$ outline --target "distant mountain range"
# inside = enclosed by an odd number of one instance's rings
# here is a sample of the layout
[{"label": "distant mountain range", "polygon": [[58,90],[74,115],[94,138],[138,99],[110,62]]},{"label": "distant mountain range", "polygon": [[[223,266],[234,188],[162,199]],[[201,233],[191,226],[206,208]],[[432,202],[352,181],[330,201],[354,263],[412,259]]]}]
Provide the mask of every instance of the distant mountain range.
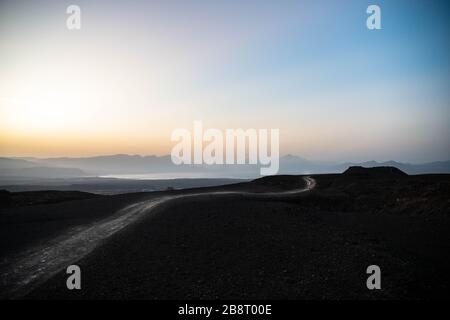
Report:
[{"label": "distant mountain range", "polygon": [[[193,176],[212,177],[253,178],[259,176],[259,166],[253,165],[185,165],[177,166],[173,164],[169,155],[163,156],[147,156],[119,154],[113,155],[79,158],[64,157],[60,158],[0,158],[0,179],[6,179],[43,178],[47,179],[115,175],[140,174],[158,174],[169,173],[183,175],[189,172]],[[370,161],[361,163],[337,163],[312,161],[292,155],[281,156],[279,174],[341,173],[351,166],[375,167],[386,166],[393,166],[409,174],[444,173],[450,173],[450,161],[433,162],[421,164],[402,163],[393,161],[383,162]]]}]

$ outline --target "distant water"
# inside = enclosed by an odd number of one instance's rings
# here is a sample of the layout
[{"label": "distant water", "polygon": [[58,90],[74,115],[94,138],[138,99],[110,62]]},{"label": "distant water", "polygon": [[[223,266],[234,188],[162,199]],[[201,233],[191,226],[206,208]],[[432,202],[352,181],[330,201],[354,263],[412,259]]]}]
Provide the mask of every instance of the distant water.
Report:
[{"label": "distant water", "polygon": [[115,174],[99,176],[102,178],[130,179],[137,180],[157,180],[180,179],[240,179],[250,179],[256,177],[237,175],[236,176],[228,175],[227,176],[214,173],[190,173],[184,172],[186,173],[160,173],[138,174]]}]

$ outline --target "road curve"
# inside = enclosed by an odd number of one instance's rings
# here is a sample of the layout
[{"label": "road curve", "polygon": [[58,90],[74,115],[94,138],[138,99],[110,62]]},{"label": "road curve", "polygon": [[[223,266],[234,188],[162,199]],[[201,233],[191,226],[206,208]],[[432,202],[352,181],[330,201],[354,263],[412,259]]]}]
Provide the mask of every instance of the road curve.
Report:
[{"label": "road curve", "polygon": [[224,191],[202,192],[177,195],[169,195],[139,202],[121,209],[112,216],[90,225],[76,227],[50,241],[49,245],[32,248],[17,255],[14,259],[2,261],[0,265],[0,285],[1,289],[0,298],[7,299],[20,298],[43,283],[61,270],[79,260],[92,251],[113,234],[123,229],[130,224],[139,220],[145,215],[150,214],[155,207],[176,199],[209,195],[241,195],[262,198],[277,197],[302,193],[312,190],[316,185],[316,181],[310,177],[303,177],[306,183],[306,188],[277,192],[255,193],[244,191]]}]

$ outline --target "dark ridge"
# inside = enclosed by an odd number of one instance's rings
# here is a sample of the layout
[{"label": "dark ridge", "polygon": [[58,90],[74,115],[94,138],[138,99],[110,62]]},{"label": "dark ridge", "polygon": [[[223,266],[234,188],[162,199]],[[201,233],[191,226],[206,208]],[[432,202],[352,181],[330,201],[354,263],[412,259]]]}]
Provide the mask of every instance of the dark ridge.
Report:
[{"label": "dark ridge", "polygon": [[11,193],[9,191],[5,190],[0,190],[0,207],[5,206],[10,206],[12,201],[11,197]]},{"label": "dark ridge", "polygon": [[360,166],[350,166],[342,175],[351,176],[360,176],[383,177],[390,177],[388,176],[397,177],[404,177],[408,176],[406,173],[395,167],[390,166],[378,167],[367,168]]},{"label": "dark ridge", "polygon": [[13,192],[5,190],[0,190],[0,207],[12,207],[29,206],[43,204],[48,204],[61,202],[68,201],[89,199],[91,198],[100,197],[102,196],[86,192],[74,191],[58,191],[54,190],[42,191]]},{"label": "dark ridge", "polygon": [[301,188],[305,186],[305,183],[302,176],[294,175],[278,175],[274,176],[267,176],[250,181],[250,185],[259,186],[272,187],[276,187],[277,189],[286,190],[290,189]]}]

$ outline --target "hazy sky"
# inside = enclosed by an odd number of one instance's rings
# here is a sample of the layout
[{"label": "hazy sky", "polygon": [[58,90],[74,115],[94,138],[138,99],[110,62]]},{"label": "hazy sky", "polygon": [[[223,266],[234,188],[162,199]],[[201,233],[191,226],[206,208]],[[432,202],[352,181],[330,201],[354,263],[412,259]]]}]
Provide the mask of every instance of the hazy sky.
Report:
[{"label": "hazy sky", "polygon": [[[100,1],[96,0],[46,1],[2,1],[0,5],[0,156],[81,156],[118,153],[147,154],[169,154],[173,144],[170,140],[171,131],[178,127],[191,128],[194,120],[202,120],[205,127],[223,128],[279,128],[281,154],[291,153],[314,159],[331,160],[395,160],[415,162],[450,159],[450,59],[448,1],[274,1],[253,0],[245,1]],[[71,4],[80,5],[82,13],[82,30],[70,31],[66,28],[66,7]],[[382,30],[368,30],[366,9],[369,4],[379,4],[382,14]]]}]

